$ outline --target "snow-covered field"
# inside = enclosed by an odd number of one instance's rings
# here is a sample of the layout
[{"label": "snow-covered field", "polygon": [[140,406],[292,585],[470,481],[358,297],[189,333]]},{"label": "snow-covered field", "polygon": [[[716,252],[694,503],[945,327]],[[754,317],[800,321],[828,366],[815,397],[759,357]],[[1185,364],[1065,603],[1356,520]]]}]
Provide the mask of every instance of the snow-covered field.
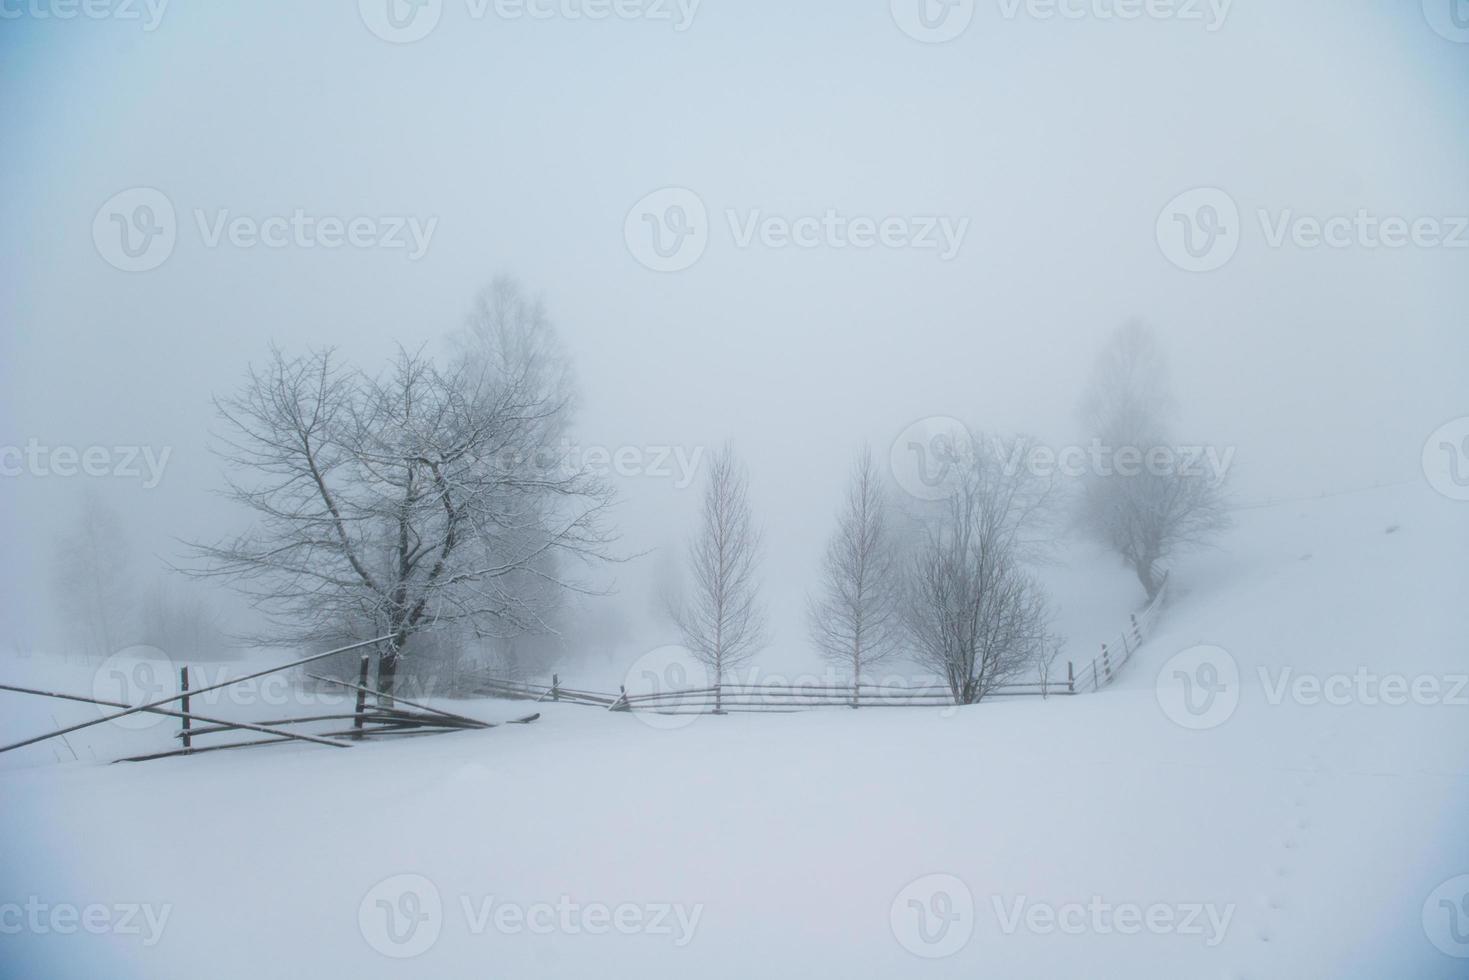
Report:
[{"label": "snow-covered field", "polygon": [[[900,709],[702,717],[673,731],[592,708],[549,704],[538,723],[335,750],[302,745],[112,766],[97,762],[158,743],[172,724],[137,733],[107,725],[0,760],[0,964],[4,977],[214,978],[305,977],[1028,977],[1445,978],[1469,975],[1468,926],[1469,848],[1469,692],[1453,678],[1469,673],[1466,538],[1469,509],[1414,486],[1244,511],[1222,547],[1176,565],[1173,596],[1155,632],[1112,688],[1088,696],[988,703],[960,710]],[[1112,580],[1098,590],[1063,569],[1051,575],[1078,656],[1093,620],[1121,620],[1134,596]],[[0,733],[9,741],[95,710],[0,694]],[[34,658],[0,658],[0,678],[90,692],[91,672]],[[459,702],[457,710],[492,720],[524,714],[524,703]]]}]

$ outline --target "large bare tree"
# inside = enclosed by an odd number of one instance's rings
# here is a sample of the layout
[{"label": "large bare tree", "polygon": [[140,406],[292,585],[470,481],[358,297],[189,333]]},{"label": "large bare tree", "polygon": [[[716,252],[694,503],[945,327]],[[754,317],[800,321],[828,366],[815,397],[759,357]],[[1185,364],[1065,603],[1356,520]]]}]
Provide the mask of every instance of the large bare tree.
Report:
[{"label": "large bare tree", "polygon": [[[1080,515],[1082,525],[1126,560],[1151,600],[1163,585],[1159,565],[1187,547],[1205,544],[1232,523],[1223,498],[1221,478],[1177,453],[1171,437],[1175,404],[1169,385],[1166,358],[1153,331],[1139,322],[1130,322],[1117,329],[1099,356],[1080,406],[1082,417],[1096,438],[1111,452],[1110,463],[1103,471],[1089,473],[1084,483]],[[1135,465],[1123,470],[1120,454],[1124,449],[1135,454],[1134,459],[1147,460],[1156,449],[1168,453],[1169,466]]]},{"label": "large bare tree", "polygon": [[699,530],[690,546],[688,559],[689,583],[670,611],[692,656],[711,670],[716,686],[716,711],[723,711],[722,695],[718,692],[728,672],[749,660],[766,642],[765,612],[758,599],[758,569],[762,540],[749,509],[747,472],[727,443],[710,462]]},{"label": "large bare tree", "polygon": [[222,453],[233,470],[225,493],[249,511],[254,526],[234,539],[198,546],[202,574],[231,578],[272,619],[275,639],[312,644],[348,636],[387,637],[378,650],[377,689],[391,696],[400,660],[412,637],[432,629],[467,629],[480,636],[505,636],[544,628],[548,593],[585,588],[561,567],[606,558],[610,539],[603,520],[612,495],[603,480],[572,465],[557,440],[566,423],[569,395],[543,322],[521,319],[472,335],[445,369],[423,353],[401,350],[390,369],[376,376],[351,368],[331,349],[292,358],[275,349],[262,369],[252,368],[240,393],[216,402],[226,428]]},{"label": "large bare tree", "polygon": [[869,447],[864,447],[853,467],[846,498],[822,563],[820,594],[808,601],[808,619],[812,638],[825,660],[850,670],[853,707],[860,704],[860,685],[864,672],[892,658],[900,647],[902,635],[899,613],[900,569],[888,517],[885,493]]},{"label": "large bare tree", "polygon": [[1044,541],[1054,487],[1052,481],[1029,470],[1003,465],[1012,452],[1027,453],[1029,440],[1020,440],[1008,448],[995,438],[984,438],[978,451],[955,472],[951,494],[919,516],[919,542],[912,557],[904,605],[904,617],[916,661],[944,677],[956,704],[976,704],[1001,685],[1029,672],[1052,640],[1046,595],[1025,567]]}]

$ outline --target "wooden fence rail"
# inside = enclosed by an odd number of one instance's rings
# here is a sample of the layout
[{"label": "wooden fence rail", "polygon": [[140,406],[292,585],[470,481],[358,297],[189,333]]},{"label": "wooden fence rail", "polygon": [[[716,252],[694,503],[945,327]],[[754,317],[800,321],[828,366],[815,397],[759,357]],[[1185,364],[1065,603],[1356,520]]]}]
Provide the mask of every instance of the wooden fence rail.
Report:
[{"label": "wooden fence rail", "polygon": [[[549,686],[486,675],[476,678],[471,693],[484,696],[581,704],[620,712],[643,711],[671,714],[767,711],[781,712],[823,707],[888,707],[953,705],[955,700],[949,686],[937,683],[902,687],[862,682],[855,687],[824,680],[810,684],[775,682],[764,684],[718,683],[705,687],[629,693],[624,686],[615,694],[563,687],[557,673]],[[1147,636],[1158,618],[1170,581],[1165,572],[1159,591],[1142,610],[1129,616],[1128,623],[1115,643],[1102,643],[1099,657],[1079,665],[1068,660],[1065,680],[1052,681],[1047,677],[998,685],[984,695],[989,698],[1068,696],[1100,690],[1113,680]]]},{"label": "wooden fence rail", "polygon": [[[382,642],[388,637],[379,637],[202,687],[191,687],[188,666],[179,670],[179,694],[134,705],[60,692],[47,691],[0,683],[0,690],[84,703],[121,710],[1,747],[0,754],[140,712],[181,719],[175,736],[181,747],[114,761],[133,762],[228,749],[299,741],[344,748],[365,737],[383,735],[412,735],[498,727],[493,724],[389,695],[368,686],[369,655],[360,656],[359,685],[307,673],[311,679],[356,691],[355,710],[350,714],[340,713],[278,719],[260,722],[234,721],[197,713],[191,707],[196,696],[323,660],[328,657]],[[254,732],[272,737],[205,745],[194,744],[201,737],[234,732]],[[351,720],[350,729],[304,732],[293,728],[304,724]],[[538,719],[538,713],[507,722],[520,725]],[[179,711],[166,706],[179,703]]]}]

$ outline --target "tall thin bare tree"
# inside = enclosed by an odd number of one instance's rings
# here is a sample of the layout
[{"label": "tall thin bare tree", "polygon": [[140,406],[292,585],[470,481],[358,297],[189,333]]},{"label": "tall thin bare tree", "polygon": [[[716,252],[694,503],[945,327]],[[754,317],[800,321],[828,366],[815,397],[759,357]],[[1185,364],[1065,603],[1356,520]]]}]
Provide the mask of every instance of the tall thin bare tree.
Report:
[{"label": "tall thin bare tree", "polygon": [[753,521],[748,500],[748,479],[744,465],[736,458],[732,445],[726,444],[710,463],[699,530],[688,551],[689,586],[670,611],[692,656],[712,671],[716,690],[716,711],[724,710],[721,689],[726,674],[749,660],[767,641],[765,612],[758,599],[758,571],[762,536]]},{"label": "tall thin bare tree", "polygon": [[900,647],[902,635],[899,613],[900,568],[888,521],[886,495],[869,447],[864,447],[853,466],[847,495],[822,563],[820,594],[808,600],[808,620],[812,638],[825,660],[850,670],[853,707],[859,706],[863,673],[893,657]]}]

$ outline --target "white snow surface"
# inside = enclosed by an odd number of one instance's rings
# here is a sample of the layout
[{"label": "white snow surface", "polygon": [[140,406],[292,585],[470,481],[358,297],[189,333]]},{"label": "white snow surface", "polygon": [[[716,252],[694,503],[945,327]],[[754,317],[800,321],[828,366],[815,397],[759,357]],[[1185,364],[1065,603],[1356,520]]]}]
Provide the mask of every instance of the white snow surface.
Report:
[{"label": "white snow surface", "polygon": [[[8,978],[755,977],[1447,978],[1469,976],[1469,962],[1435,947],[1430,895],[1469,868],[1469,690],[1452,703],[1384,704],[1354,694],[1345,705],[1269,697],[1283,670],[1318,678],[1359,672],[1440,679],[1445,696],[1469,669],[1468,507],[1411,486],[1247,510],[1219,548],[1179,561],[1161,622],[1112,687],[1093,695],[1000,701],[959,709],[827,710],[703,718],[667,731],[635,715],[548,704],[535,724],[367,744],[341,750],[300,744],[112,766],[105,760],[170,744],[171,720],[141,732],[105,725],[0,758],[0,975]],[[1171,720],[1156,691],[1170,657],[1199,643],[1223,647],[1239,666],[1238,707],[1216,727],[1193,731]],[[1077,565],[1048,570],[1072,657],[1088,656],[1103,622],[1120,624],[1139,596],[1115,563],[1078,549]],[[1083,928],[1006,927],[1016,903],[1023,909],[1093,906],[1213,910],[1223,928],[1127,930],[1120,919],[1072,918]],[[919,956],[905,923],[931,874],[962,882],[974,911],[950,924],[950,956]],[[0,693],[0,737],[10,741],[95,714],[95,708]],[[0,657],[0,680],[91,693],[91,670],[34,657]],[[167,912],[160,931],[72,928],[50,912],[96,905]],[[597,928],[592,908],[633,907],[644,920],[673,905],[657,929]],[[498,721],[531,711],[523,702],[452,701],[451,710]],[[384,940],[388,912],[424,916],[407,945]],[[41,928],[12,929],[29,907],[43,906]],[[560,904],[533,929],[513,916]],[[259,707],[223,704],[230,717],[263,717]],[[420,904],[401,901],[405,881]]]}]

